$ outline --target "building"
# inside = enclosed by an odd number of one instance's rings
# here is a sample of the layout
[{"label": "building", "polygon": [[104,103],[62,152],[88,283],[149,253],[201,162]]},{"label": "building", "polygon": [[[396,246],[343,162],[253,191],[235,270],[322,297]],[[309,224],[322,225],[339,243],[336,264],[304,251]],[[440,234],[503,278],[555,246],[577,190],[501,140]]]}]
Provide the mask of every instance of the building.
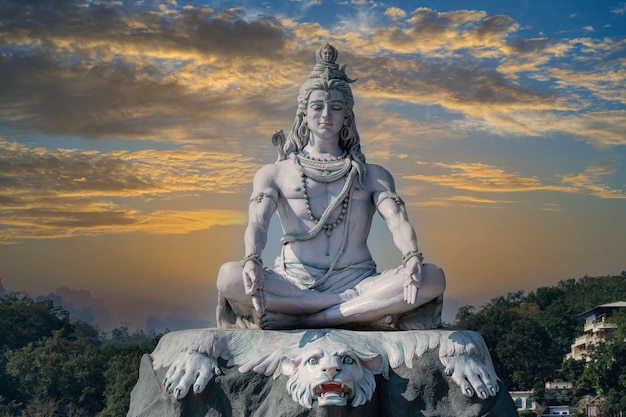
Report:
[{"label": "building", "polygon": [[607,334],[611,332],[616,328],[615,324],[606,321],[606,319],[613,315],[617,310],[626,309],[626,301],[622,301],[600,305],[580,315],[585,318],[584,330],[584,334],[576,339],[571,346],[571,353],[567,355],[567,358],[572,358],[576,360],[588,359],[587,355],[591,346],[596,344],[603,340]]},{"label": "building", "polygon": [[566,381],[558,380],[556,381],[549,381],[545,383],[545,389],[543,401],[547,404],[553,406],[563,404],[565,404],[569,396],[572,392],[573,387],[573,383],[570,381]]},{"label": "building", "polygon": [[532,391],[509,391],[509,393],[514,402],[516,406],[518,411],[525,410],[530,410],[534,412],[537,410],[538,406],[531,398]]},{"label": "building", "polygon": [[542,417],[559,416],[571,417],[571,407],[569,406],[549,406],[542,412],[540,416]]},{"label": "building", "polygon": [[563,381],[557,380],[559,381],[550,381],[545,383],[545,389],[548,390],[571,390],[573,387],[573,383],[570,381]]}]

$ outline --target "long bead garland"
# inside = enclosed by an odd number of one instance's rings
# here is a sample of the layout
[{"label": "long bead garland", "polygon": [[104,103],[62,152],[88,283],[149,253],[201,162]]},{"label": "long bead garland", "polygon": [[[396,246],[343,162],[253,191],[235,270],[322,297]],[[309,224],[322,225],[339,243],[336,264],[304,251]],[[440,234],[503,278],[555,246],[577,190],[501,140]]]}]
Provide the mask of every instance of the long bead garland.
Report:
[{"label": "long bead garland", "polygon": [[[325,224],[323,228],[327,237],[330,237],[334,229],[338,227],[343,221],[347,212],[349,201],[349,196],[346,196],[342,203],[341,211],[338,217],[334,222]],[[304,172],[301,172],[301,183],[302,185],[301,190],[304,200],[305,207],[308,217],[312,221],[316,224],[319,222],[319,218],[316,218],[313,212],[311,207],[307,189],[307,180],[308,178]]]},{"label": "long bead garland", "polygon": [[[337,158],[330,160],[314,158],[298,153],[294,159],[297,168],[300,173],[301,185],[301,192],[304,199],[305,209],[310,220],[318,225],[320,218],[315,217],[312,210],[308,193],[307,182],[309,178],[317,182],[326,183],[334,182],[346,176],[350,170],[352,163],[350,158],[346,158],[346,152]],[[333,232],[343,221],[346,216],[349,205],[349,193],[342,202],[340,214],[334,222],[325,224],[322,227],[327,238],[327,243],[326,256],[330,255],[329,239]],[[321,173],[314,172],[321,171]]]}]

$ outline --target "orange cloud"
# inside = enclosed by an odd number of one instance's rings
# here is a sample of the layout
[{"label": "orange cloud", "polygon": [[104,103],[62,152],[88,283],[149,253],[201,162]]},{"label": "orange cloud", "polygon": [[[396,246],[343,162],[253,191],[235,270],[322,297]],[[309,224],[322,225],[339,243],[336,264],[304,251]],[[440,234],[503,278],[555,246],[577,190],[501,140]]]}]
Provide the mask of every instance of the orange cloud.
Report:
[{"label": "orange cloud", "polygon": [[458,162],[450,164],[444,163],[430,163],[418,162],[419,166],[426,166],[437,171],[442,169],[451,172],[447,174],[429,174],[409,175],[404,178],[457,189],[480,192],[499,192],[557,191],[571,193],[588,193],[600,198],[626,198],[626,193],[618,189],[613,189],[607,185],[601,183],[601,178],[614,172],[614,168],[599,166],[591,167],[582,173],[572,174],[563,176],[560,184],[544,184],[538,177],[524,177],[514,173],[508,173],[504,169],[480,163],[466,163]]},{"label": "orange cloud", "polygon": [[[243,224],[246,217],[245,212],[216,209],[193,209],[183,210],[159,209],[159,204],[151,200],[157,197],[162,201],[175,198],[179,200],[203,194],[229,194],[246,189],[256,167],[250,158],[228,152],[209,152],[190,148],[166,151],[149,150],[141,151],[114,151],[106,153],[65,149],[52,150],[44,147],[32,147],[0,140],[0,161],[3,166],[3,186],[0,190],[0,198],[4,203],[0,209],[0,222],[4,227],[0,243],[10,243],[29,238],[51,238],[137,231],[151,233],[186,233],[218,225]],[[143,199],[146,203],[141,210],[128,208],[130,198]]]}]

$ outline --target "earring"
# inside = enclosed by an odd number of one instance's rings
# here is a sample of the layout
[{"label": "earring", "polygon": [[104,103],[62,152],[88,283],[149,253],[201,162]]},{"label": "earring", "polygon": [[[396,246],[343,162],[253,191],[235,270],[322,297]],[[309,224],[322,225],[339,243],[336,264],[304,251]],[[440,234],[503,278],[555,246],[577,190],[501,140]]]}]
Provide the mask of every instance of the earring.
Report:
[{"label": "earring", "polygon": [[350,134],[350,130],[347,125],[343,125],[341,129],[339,134],[341,139],[345,141],[349,138]]},{"label": "earring", "polygon": [[299,128],[298,127],[298,132],[301,138],[305,138],[308,136],[309,132],[308,126],[305,121],[305,123],[301,124]]}]

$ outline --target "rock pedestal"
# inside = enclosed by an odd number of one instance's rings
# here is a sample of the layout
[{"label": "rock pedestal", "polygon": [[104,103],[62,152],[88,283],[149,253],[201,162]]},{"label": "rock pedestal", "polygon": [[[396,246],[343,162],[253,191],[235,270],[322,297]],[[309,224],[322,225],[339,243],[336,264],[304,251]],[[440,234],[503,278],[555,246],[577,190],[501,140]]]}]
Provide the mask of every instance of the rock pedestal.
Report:
[{"label": "rock pedestal", "polygon": [[[504,385],[497,381],[498,392],[493,391],[482,400],[476,393],[467,395],[468,381],[480,374],[487,381],[490,375],[495,377],[489,355],[479,335],[473,332],[441,330],[398,332],[354,332],[342,330],[317,330],[282,332],[207,329],[171,333],[164,336],[153,353],[142,358],[139,380],[132,392],[128,417],[183,417],[268,416],[272,417],[327,416],[410,416],[517,417],[516,408]],[[303,369],[311,362],[307,359],[322,347],[326,353],[336,351],[341,355],[350,355],[370,367],[358,366],[354,369],[373,373],[375,384],[370,400],[363,399],[361,405],[354,406],[354,401],[344,406],[320,405],[315,397],[308,408],[306,395],[293,388],[294,375],[298,374],[303,386],[315,378],[315,370]],[[190,376],[201,371],[200,362],[212,364],[208,369],[219,369],[200,394],[193,393],[193,387],[181,400],[168,393],[163,383],[166,377],[178,384],[177,378],[172,376],[172,366]],[[353,386],[367,385],[359,380],[358,371],[344,377],[344,381],[353,379]],[[296,365],[296,371],[289,367],[286,363]],[[474,384],[476,391],[482,386]]]}]

